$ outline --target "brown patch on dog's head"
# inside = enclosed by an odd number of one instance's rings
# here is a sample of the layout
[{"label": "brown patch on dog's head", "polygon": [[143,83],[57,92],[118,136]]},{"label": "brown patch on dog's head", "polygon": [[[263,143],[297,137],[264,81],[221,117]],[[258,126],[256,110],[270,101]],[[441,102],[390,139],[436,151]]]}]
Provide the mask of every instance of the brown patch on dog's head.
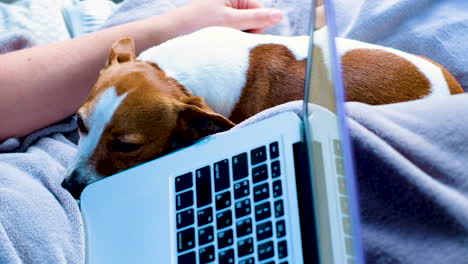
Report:
[{"label": "brown patch on dog's head", "polygon": [[111,120],[107,123],[95,149],[87,162],[100,176],[107,176],[166,154],[180,147],[184,147],[205,136],[232,128],[234,124],[226,118],[214,112],[202,98],[193,96],[180,84],[175,80],[169,77],[156,64],[135,59],[133,40],[127,38],[119,41],[112,47],[106,67],[100,73],[99,77],[86,102],[79,110],[84,124],[89,123],[85,119],[91,116],[101,95],[109,88],[114,87],[118,95],[126,94],[124,99],[112,115]]}]

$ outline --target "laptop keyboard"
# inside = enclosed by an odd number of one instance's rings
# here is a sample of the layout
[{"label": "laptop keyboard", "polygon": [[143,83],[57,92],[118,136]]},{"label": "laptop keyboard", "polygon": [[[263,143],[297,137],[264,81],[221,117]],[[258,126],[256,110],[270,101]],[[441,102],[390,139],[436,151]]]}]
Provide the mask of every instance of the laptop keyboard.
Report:
[{"label": "laptop keyboard", "polygon": [[248,152],[244,152],[200,168],[192,172],[188,172],[175,178],[176,238],[176,246],[178,257],[178,263],[234,263],[242,264],[265,263],[277,263],[284,264],[288,263],[288,249],[285,210],[283,199],[283,178],[281,172],[280,150],[278,142],[274,142],[268,145],[258,147]]}]

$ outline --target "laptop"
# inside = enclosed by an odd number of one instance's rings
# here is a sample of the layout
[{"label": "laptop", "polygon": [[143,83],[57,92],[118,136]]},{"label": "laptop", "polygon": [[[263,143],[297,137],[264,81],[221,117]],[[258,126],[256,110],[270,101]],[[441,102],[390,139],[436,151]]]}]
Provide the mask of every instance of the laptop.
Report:
[{"label": "laptop", "polygon": [[[335,30],[332,0],[325,0],[326,27],[315,32],[315,10],[311,17],[311,28],[303,114],[303,119],[288,111],[222,135],[202,140],[194,145],[88,185],[81,194],[80,207],[84,221],[87,263],[181,263],[185,264],[220,263],[252,264],[257,263],[364,263],[359,226],[358,206],[351,148],[344,118],[343,104],[344,100],[343,84],[334,42]],[[321,38],[321,45],[315,45],[314,38]]]}]

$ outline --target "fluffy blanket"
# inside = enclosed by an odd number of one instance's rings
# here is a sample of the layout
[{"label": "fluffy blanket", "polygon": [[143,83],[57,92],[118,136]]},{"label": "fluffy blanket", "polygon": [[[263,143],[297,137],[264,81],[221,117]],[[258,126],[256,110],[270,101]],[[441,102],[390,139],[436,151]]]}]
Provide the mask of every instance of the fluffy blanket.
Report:
[{"label": "fluffy blanket", "polygon": [[[371,106],[358,103],[347,103],[348,122],[356,156],[364,244],[368,263],[464,263],[468,258],[468,173],[466,168],[468,163],[468,93],[444,98],[382,106]],[[72,197],[60,187],[64,172],[76,150],[76,136],[73,118],[37,132],[23,139],[10,139],[0,144],[0,217],[0,263],[84,263],[83,227],[78,207]],[[369,0],[336,0],[340,35],[394,47],[427,56],[441,62],[467,87],[468,70],[467,55],[467,2],[463,0],[440,1],[422,0],[382,0],[377,2]],[[107,26],[121,23],[169,10],[179,1],[126,0],[108,21]],[[295,5],[296,1],[269,1],[272,6],[282,5],[290,13],[289,19],[270,32],[285,34],[305,34],[300,27],[307,20],[302,12],[304,5]],[[18,34],[0,38],[2,52],[32,45],[30,36]],[[246,121],[244,125],[283,111],[299,111],[298,105],[293,103],[267,110]]]}]

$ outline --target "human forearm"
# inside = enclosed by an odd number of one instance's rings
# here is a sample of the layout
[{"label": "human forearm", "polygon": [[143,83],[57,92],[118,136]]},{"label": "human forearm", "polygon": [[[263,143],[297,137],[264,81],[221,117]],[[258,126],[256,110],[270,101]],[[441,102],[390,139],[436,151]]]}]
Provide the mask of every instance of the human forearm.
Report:
[{"label": "human forearm", "polygon": [[108,29],[71,40],[9,53],[0,56],[0,140],[14,136],[23,136],[37,129],[44,127],[60,120],[74,113],[83,102],[96,79],[99,71],[104,65],[110,48],[113,43],[123,37],[134,37],[138,52],[181,34],[193,31],[205,25],[198,22],[189,6],[167,14]]}]

